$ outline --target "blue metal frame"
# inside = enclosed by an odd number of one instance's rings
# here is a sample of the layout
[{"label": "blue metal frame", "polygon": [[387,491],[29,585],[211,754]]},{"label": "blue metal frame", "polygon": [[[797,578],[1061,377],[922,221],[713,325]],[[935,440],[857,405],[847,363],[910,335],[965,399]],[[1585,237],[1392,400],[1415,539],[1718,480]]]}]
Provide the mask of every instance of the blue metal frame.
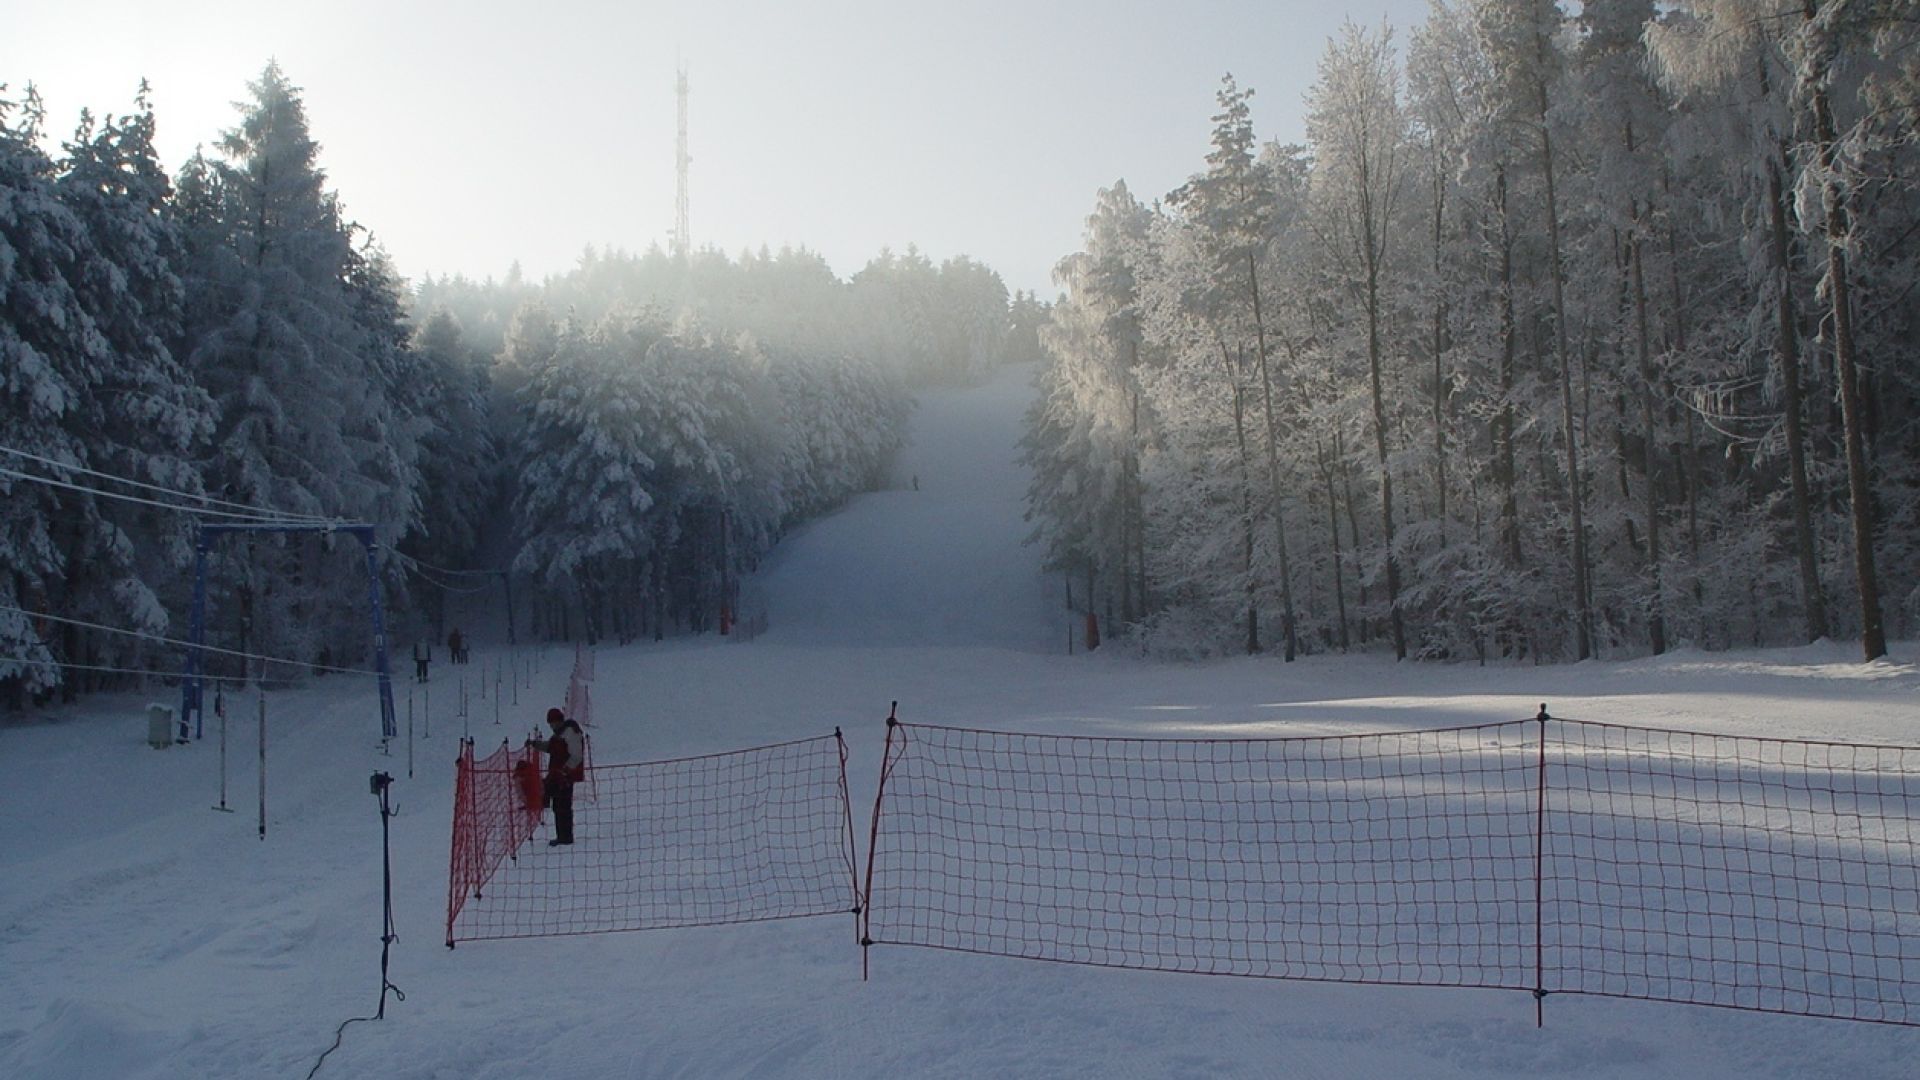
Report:
[{"label": "blue metal frame", "polygon": [[237,532],[347,532],[361,542],[366,554],[382,723],[382,740],[393,739],[397,734],[384,615],[378,576],[377,552],[379,548],[373,526],[364,524],[219,524],[199,523],[195,549],[195,572],[190,621],[190,639],[193,646],[188,650],[182,683],[182,708],[179,722],[182,738],[191,722],[195,739],[203,735],[204,708],[202,651],[204,646],[206,607],[206,558],[214,535]]}]

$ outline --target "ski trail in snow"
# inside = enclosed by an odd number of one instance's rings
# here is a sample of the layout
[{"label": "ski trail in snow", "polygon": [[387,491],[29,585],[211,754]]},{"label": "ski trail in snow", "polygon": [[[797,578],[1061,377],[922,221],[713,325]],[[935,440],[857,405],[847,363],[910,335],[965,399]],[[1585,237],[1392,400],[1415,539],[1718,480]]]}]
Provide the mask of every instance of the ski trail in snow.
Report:
[{"label": "ski trail in snow", "polygon": [[1065,621],[1043,577],[1040,551],[1023,543],[1029,529],[1022,516],[1028,471],[1018,460],[1023,413],[1033,395],[1031,365],[1003,367],[984,387],[923,392],[889,490],[859,496],[837,513],[803,527],[785,539],[751,587],[764,591],[770,618],[770,638],[783,644],[981,646],[1027,651],[1064,651]]}]

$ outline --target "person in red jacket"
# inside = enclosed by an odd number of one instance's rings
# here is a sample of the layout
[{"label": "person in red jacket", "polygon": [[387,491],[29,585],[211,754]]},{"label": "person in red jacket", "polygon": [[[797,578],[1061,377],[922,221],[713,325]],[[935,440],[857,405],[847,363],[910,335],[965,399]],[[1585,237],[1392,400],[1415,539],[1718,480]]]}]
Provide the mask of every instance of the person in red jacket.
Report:
[{"label": "person in red jacket", "polygon": [[553,733],[546,746],[548,765],[545,781],[545,800],[554,811],[555,834],[548,846],[572,844],[574,840],[573,815],[573,790],[575,783],[584,778],[584,735],[579,725],[566,717],[560,708],[550,708],[547,713],[547,722]]}]

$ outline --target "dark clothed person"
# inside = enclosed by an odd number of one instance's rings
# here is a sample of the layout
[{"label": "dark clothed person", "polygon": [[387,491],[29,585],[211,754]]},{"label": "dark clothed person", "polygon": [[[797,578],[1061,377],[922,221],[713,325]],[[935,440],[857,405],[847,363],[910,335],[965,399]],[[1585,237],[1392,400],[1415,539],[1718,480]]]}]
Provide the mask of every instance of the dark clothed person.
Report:
[{"label": "dark clothed person", "polygon": [[546,745],[548,765],[545,781],[546,801],[554,810],[555,834],[548,846],[573,844],[574,838],[573,803],[573,788],[584,776],[584,733],[577,723],[565,717],[559,708],[548,709],[547,718],[552,734]]}]

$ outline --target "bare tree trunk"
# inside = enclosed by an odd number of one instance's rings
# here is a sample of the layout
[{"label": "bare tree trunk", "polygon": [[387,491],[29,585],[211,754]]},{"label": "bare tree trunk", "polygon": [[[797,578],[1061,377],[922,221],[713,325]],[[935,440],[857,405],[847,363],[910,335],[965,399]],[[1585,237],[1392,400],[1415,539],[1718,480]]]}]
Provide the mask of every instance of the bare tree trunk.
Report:
[{"label": "bare tree trunk", "polygon": [[[1644,435],[1641,466],[1646,492],[1647,565],[1651,581],[1649,624],[1650,649],[1654,655],[1663,654],[1667,649],[1662,577],[1659,486],[1656,471],[1658,437],[1654,406],[1656,375],[1652,362],[1642,253],[1641,214],[1639,203],[1635,200],[1633,214],[1635,227],[1630,248],[1632,286],[1634,293],[1637,356],[1641,379],[1640,396],[1641,418]],[[1629,153],[1634,149],[1631,125],[1626,133]]]},{"label": "bare tree trunk", "polygon": [[1344,590],[1344,570],[1339,528],[1338,511],[1339,501],[1334,482],[1333,471],[1323,449],[1316,442],[1316,455],[1319,461],[1328,497],[1329,519],[1338,620],[1338,644],[1343,653],[1350,648],[1348,618]]},{"label": "bare tree trunk", "polygon": [[[1139,454],[1140,450],[1140,395],[1136,385],[1131,394],[1131,442],[1130,457],[1134,514],[1134,530],[1133,541],[1135,585],[1134,590],[1138,598],[1140,617],[1144,619],[1151,610],[1146,569],[1146,548],[1144,498],[1144,487],[1140,472]],[[1137,344],[1134,355],[1137,367]]]},{"label": "bare tree trunk", "polygon": [[[656,542],[650,561],[654,619],[654,640],[658,642],[664,639],[666,616],[665,589],[664,547],[661,543]],[[656,530],[656,541],[664,538],[664,530]]]},{"label": "bare tree trunk", "polygon": [[[1361,533],[1357,518],[1357,501],[1353,490],[1352,467],[1344,452],[1342,435],[1335,433],[1334,456],[1340,468],[1344,498],[1350,533],[1350,548],[1357,563],[1362,550]],[[1357,573],[1360,594],[1359,599],[1363,608],[1370,603],[1370,592],[1364,574]],[[1369,622],[1363,614],[1359,620],[1359,639],[1364,644],[1371,640],[1371,631]]]},{"label": "bare tree trunk", "polygon": [[1399,565],[1396,551],[1391,472],[1389,465],[1380,353],[1378,295],[1378,265],[1374,255],[1371,214],[1367,218],[1367,257],[1366,304],[1368,327],[1368,351],[1377,461],[1380,472],[1383,529],[1386,551],[1390,622],[1396,658],[1404,660],[1406,656],[1406,638],[1403,617],[1399,603]]},{"label": "bare tree trunk", "polygon": [[1496,187],[1500,224],[1500,330],[1501,352],[1499,368],[1500,407],[1495,426],[1495,479],[1501,490],[1500,533],[1511,566],[1517,568],[1523,564],[1518,518],[1517,481],[1515,454],[1515,415],[1512,397],[1515,385],[1515,364],[1518,332],[1515,308],[1515,287],[1513,267],[1513,237],[1508,207],[1505,165],[1496,167]]},{"label": "bare tree trunk", "polygon": [[[1689,559],[1697,570],[1700,560],[1699,504],[1700,468],[1695,432],[1696,417],[1693,409],[1683,409],[1682,414],[1684,425],[1683,440],[1684,452],[1681,456],[1680,479],[1686,490],[1687,510],[1687,535]],[[1683,354],[1689,351],[1685,304],[1679,269],[1677,230],[1669,223],[1667,238],[1674,347]],[[1704,589],[1700,576],[1696,573],[1691,587],[1696,611],[1704,612]]]},{"label": "bare tree trunk", "polygon": [[[1584,522],[1584,496],[1572,383],[1571,356],[1569,351],[1562,250],[1557,209],[1556,178],[1545,81],[1537,83],[1537,120],[1540,126],[1541,158],[1545,183],[1546,205],[1557,349],[1560,365],[1567,470],[1571,507],[1572,558],[1575,596],[1577,659],[1584,660],[1593,656],[1590,588]],[[1544,38],[1536,38],[1536,48],[1543,58],[1547,47]]]},{"label": "bare tree trunk", "polygon": [[[1836,179],[1836,127],[1823,77],[1812,80],[1816,138],[1822,175],[1821,184],[1828,248],[1828,288],[1834,332],[1834,353],[1840,384],[1855,564],[1861,613],[1863,658],[1869,662],[1887,654],[1875,565],[1872,495],[1866,459],[1864,426],[1856,355],[1847,242],[1850,226],[1846,195]],[[1815,17],[1814,0],[1802,0],[1808,21]]]},{"label": "bare tree trunk", "polygon": [[1257,265],[1250,250],[1248,256],[1248,272],[1255,322],[1257,348],[1265,417],[1267,458],[1281,588],[1283,628],[1283,655],[1287,662],[1295,661],[1298,649],[1292,585],[1292,574],[1287,542],[1277,444],[1277,423],[1273,403],[1272,384],[1257,275]]},{"label": "bare tree trunk", "polygon": [[1433,201],[1433,242],[1432,255],[1434,294],[1431,346],[1433,366],[1433,413],[1436,487],[1440,546],[1446,547],[1448,517],[1447,454],[1445,412],[1447,384],[1443,367],[1443,359],[1448,346],[1446,329],[1448,310],[1442,279],[1442,261],[1446,179],[1435,152],[1432,171]]},{"label": "bare tree trunk", "polygon": [[1247,598],[1246,629],[1246,648],[1249,655],[1261,651],[1258,626],[1256,591],[1253,569],[1255,548],[1252,485],[1244,417],[1245,411],[1244,390],[1239,376],[1238,365],[1228,356],[1223,342],[1220,349],[1232,381],[1232,408],[1238,451],[1239,469],[1241,477],[1245,586]]},{"label": "bare tree trunk", "polygon": [[1781,373],[1793,519],[1807,641],[1819,640],[1830,632],[1820,579],[1811,516],[1811,501],[1804,427],[1798,321],[1793,296],[1790,245],[1782,173],[1782,156],[1768,162],[1768,187],[1770,231],[1770,252],[1773,265],[1776,323],[1775,354]]}]

